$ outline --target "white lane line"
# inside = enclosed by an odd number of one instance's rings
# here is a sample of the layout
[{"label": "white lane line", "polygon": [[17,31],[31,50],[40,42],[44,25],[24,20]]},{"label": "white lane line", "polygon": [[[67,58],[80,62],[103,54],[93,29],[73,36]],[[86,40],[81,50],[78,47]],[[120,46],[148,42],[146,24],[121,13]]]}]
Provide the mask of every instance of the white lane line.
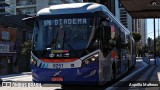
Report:
[{"label": "white lane line", "polygon": [[[146,63],[142,61],[142,64],[145,66],[137,70],[131,74],[124,78],[119,81],[126,81],[133,77],[133,76],[137,74],[148,66],[148,64],[146,64]],[[121,82],[118,82],[105,89],[106,90],[111,90],[115,87],[113,86],[116,86]]]}]

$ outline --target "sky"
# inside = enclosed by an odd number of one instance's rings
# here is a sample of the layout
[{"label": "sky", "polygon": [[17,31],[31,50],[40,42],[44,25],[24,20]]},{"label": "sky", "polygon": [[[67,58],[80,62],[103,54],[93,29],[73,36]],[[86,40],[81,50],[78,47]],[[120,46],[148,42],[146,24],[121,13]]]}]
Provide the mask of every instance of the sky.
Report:
[{"label": "sky", "polygon": [[[153,39],[154,37],[154,29],[153,26],[154,28],[153,23],[153,19],[147,19],[147,37],[149,37]],[[156,32],[156,38],[158,35],[158,19],[156,19],[156,30],[155,28]],[[160,33],[160,18],[159,20],[159,35]]]}]

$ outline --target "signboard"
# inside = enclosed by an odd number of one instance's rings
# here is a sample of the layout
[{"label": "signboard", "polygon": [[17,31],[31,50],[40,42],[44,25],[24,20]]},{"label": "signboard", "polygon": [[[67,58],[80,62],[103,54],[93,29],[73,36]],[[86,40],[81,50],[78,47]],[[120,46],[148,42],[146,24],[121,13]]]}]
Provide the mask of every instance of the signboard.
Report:
[{"label": "signboard", "polygon": [[71,19],[58,19],[48,20],[44,20],[43,22],[43,26],[49,26],[54,25],[52,26],[61,25],[80,25],[84,24],[82,25],[87,24],[88,19],[86,18],[73,18]]},{"label": "signboard", "polygon": [[9,45],[1,44],[0,45],[0,53],[7,52],[9,52]]}]

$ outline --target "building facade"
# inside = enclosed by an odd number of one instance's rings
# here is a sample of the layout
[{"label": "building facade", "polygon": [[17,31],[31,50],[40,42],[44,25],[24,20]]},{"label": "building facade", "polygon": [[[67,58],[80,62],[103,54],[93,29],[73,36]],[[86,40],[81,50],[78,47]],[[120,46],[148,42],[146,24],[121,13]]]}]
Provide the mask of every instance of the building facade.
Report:
[{"label": "building facade", "polygon": [[125,9],[122,5],[123,4],[118,5],[121,7],[119,7],[120,13],[120,22],[127,28],[132,32],[135,32],[140,34],[141,35],[141,39],[138,43],[142,46],[146,46],[145,45],[147,42],[146,43],[147,39],[147,35],[146,24],[146,20],[144,19],[133,19]]},{"label": "building facade", "polygon": [[16,72],[18,71],[16,65],[14,63],[16,60],[16,29],[12,28],[11,28],[0,26],[0,75],[7,74],[11,73]]},{"label": "building facade", "polygon": [[10,13],[6,12],[5,11],[5,7],[9,7],[9,5],[5,3],[5,0],[0,0],[0,15],[8,15]]},{"label": "building facade", "polygon": [[[14,64],[16,60],[16,29],[14,28],[8,27],[7,28],[4,24],[5,23],[0,24],[0,76],[1,75],[8,74],[16,72],[18,72],[18,69],[16,65]],[[3,21],[2,18],[3,17],[7,15],[9,15],[9,13],[5,11],[5,8],[9,6],[9,5],[5,3],[5,0],[0,0],[0,23]]]},{"label": "building facade", "polygon": [[119,8],[120,16],[120,21],[126,28],[132,32],[132,18],[122,5],[123,4],[119,4]]},{"label": "building facade", "polygon": [[1,0],[0,3],[0,14],[4,14],[5,12],[5,7],[3,5],[5,2],[5,0]]},{"label": "building facade", "polygon": [[47,7],[51,5],[59,4],[64,3],[70,3],[79,2],[83,2],[83,0],[5,0],[6,2],[7,3],[11,6],[5,9],[7,10],[5,11],[10,12],[10,15],[19,15],[21,14],[34,15],[40,10],[43,8]]}]

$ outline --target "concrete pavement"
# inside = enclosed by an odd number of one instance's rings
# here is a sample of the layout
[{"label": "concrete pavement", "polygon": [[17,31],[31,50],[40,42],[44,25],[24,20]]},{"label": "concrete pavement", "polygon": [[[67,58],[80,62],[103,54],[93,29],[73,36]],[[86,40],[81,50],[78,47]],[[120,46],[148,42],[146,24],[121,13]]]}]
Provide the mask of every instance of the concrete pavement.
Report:
[{"label": "concrete pavement", "polygon": [[132,77],[133,78],[128,79],[127,81],[121,82],[114,87],[115,88],[107,89],[108,90],[160,90],[160,82],[159,84],[160,80],[160,63],[159,65],[155,65],[154,63],[154,59],[151,59],[150,64],[140,72]]},{"label": "concrete pavement", "polygon": [[32,81],[31,72],[25,72],[18,74],[14,74],[8,75],[0,76],[0,79],[2,79],[2,81]]}]

